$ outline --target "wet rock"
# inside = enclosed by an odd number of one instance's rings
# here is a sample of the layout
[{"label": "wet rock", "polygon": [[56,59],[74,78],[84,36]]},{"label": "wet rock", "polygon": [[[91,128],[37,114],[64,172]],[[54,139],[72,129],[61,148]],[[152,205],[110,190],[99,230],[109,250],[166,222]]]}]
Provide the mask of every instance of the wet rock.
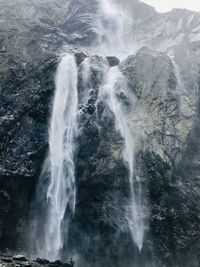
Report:
[{"label": "wet rock", "polygon": [[16,262],[17,261],[27,262],[27,260],[25,256],[21,254],[17,254],[13,256],[13,258]]},{"label": "wet rock", "polygon": [[120,64],[120,60],[116,57],[112,56],[110,56],[106,57],[106,58],[110,67],[114,67],[119,65]]},{"label": "wet rock", "polygon": [[52,267],[57,267],[62,266],[62,262],[59,260],[55,260],[57,261],[51,262],[50,261],[49,266]]},{"label": "wet rock", "polygon": [[41,258],[37,258],[36,261],[38,263],[42,265],[45,265],[49,263],[49,261],[45,259]]},{"label": "wet rock", "polygon": [[28,261],[27,260],[24,264],[25,267],[31,267],[33,265]]},{"label": "wet rock", "polygon": [[89,114],[93,114],[95,112],[96,108],[94,105],[89,105],[87,108],[87,110]]},{"label": "wet rock", "polygon": [[87,56],[85,53],[81,52],[77,53],[75,53],[75,56],[77,65],[80,65],[84,60]]},{"label": "wet rock", "polygon": [[2,47],[0,50],[0,53],[6,53],[6,47]]},{"label": "wet rock", "polygon": [[7,263],[11,263],[12,262],[12,258],[8,257],[5,257],[1,258],[2,261]]}]

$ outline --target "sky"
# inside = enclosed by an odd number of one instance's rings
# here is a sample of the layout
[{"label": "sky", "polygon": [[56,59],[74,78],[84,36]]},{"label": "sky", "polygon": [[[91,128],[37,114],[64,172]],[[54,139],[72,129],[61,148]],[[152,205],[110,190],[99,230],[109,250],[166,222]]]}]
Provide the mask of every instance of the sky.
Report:
[{"label": "sky", "polygon": [[141,0],[141,1],[146,3],[155,7],[157,11],[161,12],[165,12],[169,11],[174,8],[186,8],[192,10],[200,11],[200,0]]}]

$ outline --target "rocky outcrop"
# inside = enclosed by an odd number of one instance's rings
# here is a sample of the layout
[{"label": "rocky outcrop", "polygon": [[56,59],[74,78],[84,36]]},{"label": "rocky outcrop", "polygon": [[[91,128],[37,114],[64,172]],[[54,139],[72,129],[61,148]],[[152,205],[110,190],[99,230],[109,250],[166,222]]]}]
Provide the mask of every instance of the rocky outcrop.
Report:
[{"label": "rocky outcrop", "polygon": [[184,86],[184,82],[177,70],[177,66],[166,54],[157,52],[150,51],[148,48],[144,48],[138,51],[136,55],[128,57],[120,66],[121,70],[127,78],[129,85],[137,97],[136,105],[132,123],[134,130],[139,132],[144,139],[143,146],[159,155],[170,164],[176,160],[183,148],[190,134],[190,133],[196,112],[198,100],[198,81],[196,81],[196,93],[188,95]]},{"label": "rocky outcrop", "polygon": [[75,263],[74,264],[73,258],[72,260],[71,258],[69,263],[62,263],[62,262],[58,260],[54,262],[49,262],[48,260],[44,259],[38,258],[35,260],[31,260],[25,257],[24,255],[20,254],[12,255],[12,253],[8,251],[4,253],[0,253],[0,266],[3,267],[10,267],[14,266],[19,267],[19,266],[26,267],[32,267],[30,266],[37,267],[45,266],[48,267],[73,267]]}]

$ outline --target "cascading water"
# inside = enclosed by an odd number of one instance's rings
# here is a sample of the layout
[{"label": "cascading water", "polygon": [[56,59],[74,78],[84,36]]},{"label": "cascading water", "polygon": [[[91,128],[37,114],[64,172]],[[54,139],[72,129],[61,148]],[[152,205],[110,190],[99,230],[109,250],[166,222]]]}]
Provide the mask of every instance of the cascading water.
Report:
[{"label": "cascading water", "polygon": [[97,49],[101,50],[102,53],[105,54],[107,53],[109,55],[113,53],[113,49],[118,52],[123,45],[123,43],[122,39],[124,31],[124,27],[122,17],[122,15],[117,8],[113,3],[107,0],[101,0],[99,4],[100,8],[99,13],[100,11],[100,17],[99,26],[101,41],[100,40],[100,45]]},{"label": "cascading water", "polygon": [[135,138],[134,133],[131,129],[131,119],[129,116],[129,107],[126,107],[125,103],[121,100],[119,95],[120,93],[127,97],[131,105],[131,109],[133,112],[136,99],[134,94],[128,91],[127,86],[126,79],[120,71],[118,67],[115,67],[110,69],[107,75],[107,79],[104,88],[107,99],[109,106],[115,117],[115,124],[116,128],[120,133],[125,142],[124,146],[123,159],[127,166],[129,171],[130,191],[130,205],[127,212],[127,218],[132,237],[140,252],[141,251],[143,244],[144,231],[143,212],[141,201],[141,187],[140,184],[136,193],[134,186],[134,168],[135,146]]},{"label": "cascading water", "polygon": [[[144,228],[143,215],[141,200],[141,184],[135,191],[134,186],[134,164],[135,144],[134,135],[130,128],[128,115],[123,106],[120,102],[116,95],[118,90],[127,88],[127,86],[125,78],[117,67],[110,69],[107,75],[107,79],[105,87],[108,97],[108,103],[112,111],[115,116],[116,126],[125,142],[125,147],[123,156],[129,170],[130,189],[131,193],[130,200],[130,205],[127,218],[132,237],[140,252],[143,245]],[[100,12],[102,13],[101,26],[101,33],[104,38],[97,50],[104,51],[104,54],[108,53],[123,59],[128,50],[129,54],[131,49],[126,41],[126,35],[129,29],[129,25],[130,21],[126,21],[124,13],[120,11],[119,6],[111,0],[104,0],[99,2],[100,8]],[[131,104],[134,106],[135,100],[131,94],[128,95],[132,98]]]},{"label": "cascading water", "polygon": [[[73,56],[67,55],[61,61],[58,67],[56,78],[56,90],[50,128],[49,139],[50,152],[43,169],[43,173],[50,173],[50,179],[46,194],[47,206],[44,217],[45,219],[44,236],[36,242],[37,255],[52,260],[60,259],[63,248],[66,244],[68,225],[68,218],[75,212],[75,202],[76,198],[74,157],[75,149],[75,138],[77,130],[77,122],[76,118],[79,101],[77,92],[78,84],[78,70]],[[124,148],[123,159],[129,171],[130,190],[129,203],[126,214],[129,230],[133,240],[140,252],[143,244],[144,229],[143,216],[141,200],[141,187],[135,188],[134,173],[135,141],[134,132],[131,130],[129,113],[124,105],[120,101],[117,95],[119,90],[129,90],[126,81],[119,69],[117,67],[108,69],[107,80],[101,89],[106,92],[109,106],[115,117],[116,128],[120,133],[125,143]],[[97,47],[91,49],[94,54],[113,55],[122,58],[126,55],[127,45],[124,39],[125,35],[124,20],[123,15],[117,5],[108,0],[99,1],[99,21],[96,22],[95,28],[99,29],[100,41]],[[90,63],[86,58],[80,66],[79,73],[82,83],[82,87],[87,87],[90,70]],[[126,91],[130,98],[132,113],[134,109],[135,96]],[[80,98],[83,102],[84,97],[88,98],[83,89],[80,93]]]},{"label": "cascading water", "polygon": [[87,92],[88,84],[90,73],[90,62],[88,58],[86,58],[80,65],[79,70],[79,74],[81,86],[82,86],[83,90],[81,90],[79,96],[81,97],[79,97],[82,102],[84,102],[84,101],[87,97]]},{"label": "cascading water", "polygon": [[[76,118],[77,114],[78,98],[77,86],[78,74],[77,68],[74,56],[70,55],[67,55],[62,58],[57,70],[56,79],[56,89],[50,126],[49,135],[49,154],[43,168],[43,173],[50,173],[49,183],[46,194],[47,207],[45,211],[45,226],[43,239],[36,243],[37,255],[53,260],[59,259],[64,243],[64,237],[63,230],[66,234],[68,226],[67,222],[69,214],[73,214],[75,210],[76,193],[75,182],[75,168],[74,164],[75,142],[75,138],[77,130],[77,122]],[[43,179],[43,175],[41,175],[41,179]]]},{"label": "cascading water", "polygon": [[69,206],[70,210],[74,213],[75,209],[75,169],[73,160],[75,149],[74,137],[75,137],[77,126],[76,116],[78,103],[77,84],[77,68],[74,57],[70,55],[68,55],[62,59],[58,67],[56,79],[56,93],[54,103],[53,113],[51,122],[49,143],[50,149],[51,179],[47,194],[47,199],[49,203],[48,214],[48,232],[50,233],[45,236],[46,246],[49,246],[48,252],[48,258],[56,259],[63,246],[62,224],[67,206]]},{"label": "cascading water", "polygon": [[130,42],[131,38],[130,32],[131,26],[133,22],[131,17],[122,10],[120,6],[116,1],[110,0],[98,0],[99,8],[99,14],[98,19],[96,22],[96,29],[98,29],[99,41],[99,45],[93,49],[95,53],[102,54],[100,55],[107,56],[114,55],[121,59],[125,58],[130,52],[135,50],[133,43],[134,42]]}]

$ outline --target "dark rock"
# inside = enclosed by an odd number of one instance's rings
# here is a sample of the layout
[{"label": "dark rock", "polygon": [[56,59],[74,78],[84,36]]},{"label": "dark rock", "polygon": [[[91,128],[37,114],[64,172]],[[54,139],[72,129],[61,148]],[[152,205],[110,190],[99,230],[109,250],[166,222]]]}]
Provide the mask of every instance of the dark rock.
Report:
[{"label": "dark rock", "polygon": [[37,257],[36,262],[42,265],[46,265],[49,264],[49,261],[45,259],[39,258],[38,259]]},{"label": "dark rock", "polygon": [[62,266],[62,262],[59,260],[55,260],[57,261],[51,262],[50,261],[49,266],[52,267],[57,267]]},{"label": "dark rock", "polygon": [[20,254],[17,254],[13,256],[13,258],[16,262],[17,261],[27,262],[27,261],[26,257]]},{"label": "dark rock", "polygon": [[95,112],[96,108],[94,105],[89,105],[87,108],[89,114],[93,114]]},{"label": "dark rock", "polygon": [[[0,214],[0,246],[12,248],[16,248],[19,237],[24,235],[25,227],[25,218],[29,212],[31,200],[33,196],[35,187],[36,179],[40,172],[43,159],[48,148],[48,138],[47,133],[51,104],[51,99],[54,89],[54,75],[57,63],[57,57],[52,55],[48,60],[43,62],[35,68],[32,63],[27,62],[26,70],[22,76],[17,74],[22,72],[20,63],[16,64],[13,69],[8,71],[7,75],[2,80],[1,84],[2,88],[0,100],[1,105],[0,116],[0,122],[1,126],[0,133],[0,183],[1,187],[0,202],[1,207]],[[25,245],[20,242],[20,246]],[[7,96],[9,93],[9,99]]]},{"label": "dark rock", "polygon": [[114,67],[119,65],[120,64],[120,60],[116,57],[112,56],[110,56],[106,57],[106,58],[110,67]]},{"label": "dark rock", "polygon": [[27,260],[24,264],[25,267],[31,267],[33,265],[28,261]]},{"label": "dark rock", "polygon": [[77,65],[80,65],[84,60],[87,56],[85,53],[81,52],[77,53],[75,53],[75,56]]},{"label": "dark rock", "polygon": [[2,261],[7,263],[11,263],[13,259],[8,257],[3,257],[5,258],[1,258]]}]

